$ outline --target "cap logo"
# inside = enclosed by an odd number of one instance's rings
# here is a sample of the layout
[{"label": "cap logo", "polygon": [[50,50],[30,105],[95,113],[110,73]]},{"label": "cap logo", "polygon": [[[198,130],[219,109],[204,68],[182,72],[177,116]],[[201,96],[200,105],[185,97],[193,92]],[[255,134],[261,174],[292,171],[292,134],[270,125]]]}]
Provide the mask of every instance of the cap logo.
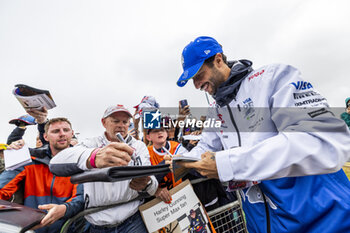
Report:
[{"label": "cap logo", "polygon": [[210,50],[206,50],[203,52],[207,55],[212,51]]},{"label": "cap logo", "polygon": [[181,58],[181,62],[183,67],[184,67],[184,58],[182,54]]},{"label": "cap logo", "polygon": [[188,70],[186,70],[185,72],[184,70],[183,77],[185,80],[188,76]]}]

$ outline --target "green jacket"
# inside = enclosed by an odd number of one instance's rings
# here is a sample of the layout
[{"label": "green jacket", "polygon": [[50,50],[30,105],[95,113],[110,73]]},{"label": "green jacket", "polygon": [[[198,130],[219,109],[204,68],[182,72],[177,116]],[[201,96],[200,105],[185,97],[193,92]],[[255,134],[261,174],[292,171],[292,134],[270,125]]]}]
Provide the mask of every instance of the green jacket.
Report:
[{"label": "green jacket", "polygon": [[350,114],[346,113],[348,112],[343,112],[341,115],[341,119],[343,119],[346,123],[350,130]]}]

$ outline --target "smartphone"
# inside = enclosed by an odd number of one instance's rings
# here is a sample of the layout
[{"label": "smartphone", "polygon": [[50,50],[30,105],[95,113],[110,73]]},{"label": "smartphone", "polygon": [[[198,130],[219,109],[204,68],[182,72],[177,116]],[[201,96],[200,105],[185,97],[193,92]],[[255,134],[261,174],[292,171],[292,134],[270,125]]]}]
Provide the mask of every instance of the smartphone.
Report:
[{"label": "smartphone", "polygon": [[182,99],[184,100],[180,100],[181,108],[183,108],[188,105],[187,99]]}]

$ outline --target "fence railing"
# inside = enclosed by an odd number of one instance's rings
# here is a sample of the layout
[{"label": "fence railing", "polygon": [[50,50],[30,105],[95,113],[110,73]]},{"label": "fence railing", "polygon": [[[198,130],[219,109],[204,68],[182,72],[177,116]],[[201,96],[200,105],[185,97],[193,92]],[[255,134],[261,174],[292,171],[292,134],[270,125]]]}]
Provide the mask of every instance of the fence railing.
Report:
[{"label": "fence railing", "polygon": [[[217,233],[247,233],[246,225],[241,203],[239,192],[236,192],[237,200],[215,209],[208,212],[208,215]],[[83,233],[85,225],[84,222],[84,216],[93,213],[106,209],[114,207],[121,204],[117,204],[106,206],[96,207],[87,209],[79,213],[73,217],[67,220],[61,229],[60,233],[67,233],[68,230],[73,231],[77,233]],[[70,227],[74,227],[74,229],[69,229]],[[198,182],[204,181],[204,179]]]},{"label": "fence railing", "polygon": [[247,232],[243,211],[239,201],[235,201],[230,203],[223,206],[217,208],[207,213],[217,233],[245,233]]}]

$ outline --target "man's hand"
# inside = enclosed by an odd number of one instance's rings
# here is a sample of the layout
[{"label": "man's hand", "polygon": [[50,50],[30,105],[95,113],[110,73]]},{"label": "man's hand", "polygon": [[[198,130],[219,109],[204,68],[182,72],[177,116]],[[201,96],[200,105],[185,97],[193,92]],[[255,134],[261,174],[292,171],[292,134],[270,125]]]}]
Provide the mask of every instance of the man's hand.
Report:
[{"label": "man's hand", "polygon": [[[124,166],[128,165],[129,162],[134,151],[131,147],[124,143],[114,142],[113,142],[108,145],[100,149],[97,153],[95,159],[95,164],[97,168],[100,168],[116,166]],[[92,168],[90,164],[90,157],[87,162],[87,164],[88,168]]]},{"label": "man's hand", "polygon": [[[169,164],[170,165],[169,168],[171,171],[172,173],[173,171],[173,166],[172,168],[173,162],[172,157],[170,155],[166,154],[164,157],[165,164]],[[182,156],[180,155],[172,155],[175,156]]]},{"label": "man's hand", "polygon": [[138,139],[138,130],[137,130],[134,128],[128,131],[129,136],[130,135],[137,139]]},{"label": "man's hand", "polygon": [[10,144],[7,148],[8,149],[13,149],[17,150],[22,148],[23,147],[25,143],[23,139],[21,139],[16,141],[15,141]]},{"label": "man's hand", "polygon": [[138,129],[139,123],[141,118],[138,114],[137,108],[136,110],[135,108],[135,112],[132,119],[133,119],[134,127]]},{"label": "man's hand", "polygon": [[215,153],[214,152],[210,152],[208,151],[201,155],[202,160],[195,162],[177,162],[177,164],[183,167],[188,168],[193,168],[197,170],[200,174],[209,178],[214,178],[219,179],[218,174],[215,157]]},{"label": "man's hand", "polygon": [[168,204],[170,204],[172,200],[172,198],[169,192],[166,187],[164,188],[158,188],[155,194],[155,196],[159,198],[163,201]]},{"label": "man's hand", "polygon": [[190,114],[190,109],[189,105],[187,105],[182,108],[180,101],[179,103],[179,115],[177,120],[180,121],[184,120],[186,116]]},{"label": "man's hand", "polygon": [[41,124],[46,122],[48,113],[47,109],[44,106],[43,108],[39,110],[40,109],[29,109],[28,108],[27,113],[35,118],[38,124]]},{"label": "man's hand", "polygon": [[[192,131],[191,135],[201,135],[202,132],[199,130],[197,130],[193,132]],[[189,143],[195,146],[199,141],[200,140],[190,140]]]},{"label": "man's hand", "polygon": [[36,226],[35,229],[50,225],[62,217],[63,217],[66,211],[66,206],[62,204],[61,205],[55,204],[47,204],[45,205],[39,205],[38,208],[43,210],[47,210],[48,212],[44,218],[42,220],[39,225]]},{"label": "man's hand", "polygon": [[135,190],[137,191],[141,191],[145,189],[147,185],[151,178],[148,176],[144,177],[141,177],[132,179],[129,185],[130,188]]}]

